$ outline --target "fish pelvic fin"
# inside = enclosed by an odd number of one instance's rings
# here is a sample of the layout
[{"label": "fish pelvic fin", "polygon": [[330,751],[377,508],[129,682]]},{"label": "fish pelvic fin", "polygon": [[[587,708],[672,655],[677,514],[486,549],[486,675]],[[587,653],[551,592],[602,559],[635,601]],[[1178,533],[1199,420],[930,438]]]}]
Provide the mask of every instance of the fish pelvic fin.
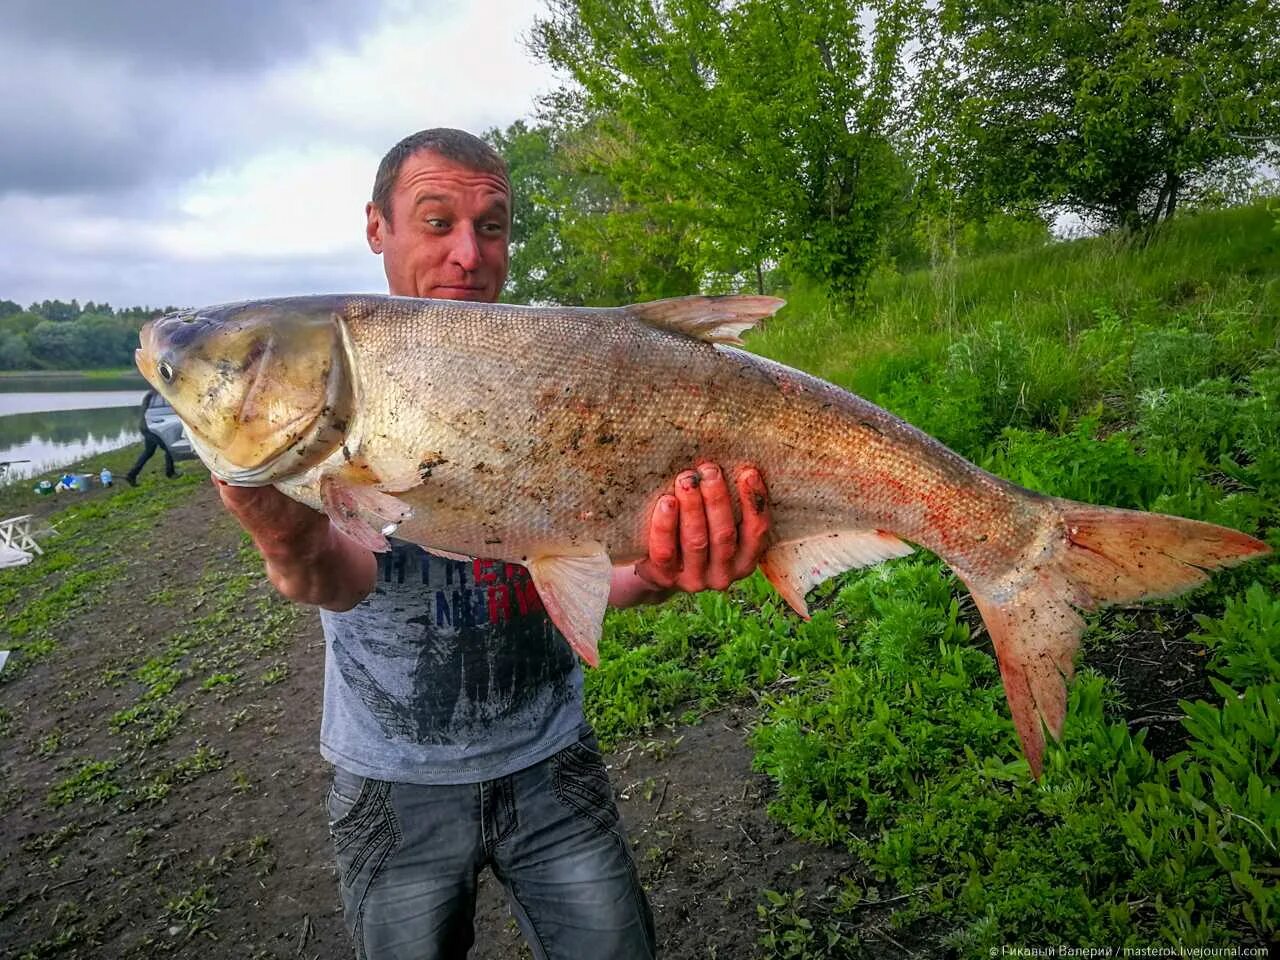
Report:
[{"label": "fish pelvic fin", "polygon": [[468,555],[428,546],[423,548],[429,553],[447,559],[455,561],[466,562],[470,561],[474,558]]},{"label": "fish pelvic fin", "polygon": [[1051,501],[1059,513],[1046,538],[1039,539],[1011,576],[994,585],[966,579],[994,646],[1012,718],[1033,776],[1040,778],[1046,744],[1045,731],[1060,741],[1066,715],[1067,689],[1085,622],[1077,611],[1179,594],[1205,582],[1211,570],[1231,566],[1271,552],[1265,543],[1234,530],[1184,518],[1095,506],[1060,499]]},{"label": "fish pelvic fin", "polygon": [[598,648],[611,585],[613,567],[607,555],[602,551],[586,556],[545,556],[534,559],[526,565],[547,613],[578,655],[591,666],[599,666]]},{"label": "fish pelvic fin", "polygon": [[805,539],[776,544],[769,548],[760,564],[761,570],[792,609],[804,619],[810,619],[805,596],[809,590],[829,578],[850,569],[869,566],[891,558],[905,556],[913,552],[913,548],[897,537],[884,531],[859,529],[855,530],[829,532]]},{"label": "fish pelvic fin", "polygon": [[332,524],[348,538],[374,552],[385,552],[391,548],[387,537],[399,524],[413,516],[413,509],[402,500],[369,486],[351,484],[327,474],[320,482],[321,503]]},{"label": "fish pelvic fin", "polygon": [[666,299],[631,305],[622,309],[649,325],[711,343],[743,345],[742,334],[776,312],[785,304],[784,300],[772,297],[751,295],[732,295],[728,296],[692,296]]}]

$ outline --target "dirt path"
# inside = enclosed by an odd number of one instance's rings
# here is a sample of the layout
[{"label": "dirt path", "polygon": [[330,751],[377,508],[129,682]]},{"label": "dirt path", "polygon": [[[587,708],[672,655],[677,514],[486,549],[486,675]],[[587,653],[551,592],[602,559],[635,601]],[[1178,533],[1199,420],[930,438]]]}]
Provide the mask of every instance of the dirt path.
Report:
[{"label": "dirt path", "polygon": [[[121,568],[94,603],[50,622],[51,651],[0,689],[0,957],[153,958],[157,953],[208,958],[345,958],[352,955],[341,922],[323,804],[329,774],[317,750],[324,647],[315,613],[280,602],[262,580],[259,565],[208,485],[192,479],[188,495],[113,551]],[[727,708],[698,725],[628,745],[609,757],[614,786],[652,904],[664,957],[743,957],[756,955],[757,905],[765,889],[804,886],[819,894],[852,868],[846,855],[793,842],[765,816],[768,781],[750,770],[747,708]],[[477,959],[528,956],[509,917],[503,893],[486,873],[477,920]],[[51,571],[46,591],[68,573]]]}]

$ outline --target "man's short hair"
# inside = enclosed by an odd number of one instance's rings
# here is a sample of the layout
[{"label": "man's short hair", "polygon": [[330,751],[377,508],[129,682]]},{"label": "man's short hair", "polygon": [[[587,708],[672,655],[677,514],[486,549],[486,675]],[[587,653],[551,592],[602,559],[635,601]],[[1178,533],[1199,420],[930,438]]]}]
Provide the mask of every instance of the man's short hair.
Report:
[{"label": "man's short hair", "polygon": [[371,200],[390,224],[392,217],[390,207],[391,194],[405,160],[421,151],[430,151],[473,171],[500,176],[506,184],[509,195],[511,191],[507,165],[501,156],[485,141],[465,131],[451,128],[430,128],[407,136],[390,149],[381,161],[375,178]]}]

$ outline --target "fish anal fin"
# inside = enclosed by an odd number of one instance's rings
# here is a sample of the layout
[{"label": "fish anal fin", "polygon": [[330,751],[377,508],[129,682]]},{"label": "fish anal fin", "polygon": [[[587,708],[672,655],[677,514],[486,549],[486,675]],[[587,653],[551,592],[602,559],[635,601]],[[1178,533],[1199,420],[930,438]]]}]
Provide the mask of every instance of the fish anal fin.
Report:
[{"label": "fish anal fin", "polygon": [[535,558],[527,564],[533,582],[548,614],[581,658],[594,667],[599,663],[598,647],[608,602],[613,568],[606,553],[601,552],[587,556],[546,556]]},{"label": "fish anal fin", "polygon": [[905,556],[913,552],[913,548],[894,535],[880,530],[861,529],[828,532],[804,539],[776,544],[768,550],[760,564],[761,570],[792,609],[803,618],[809,619],[805,596],[810,589],[831,577],[850,569],[869,566],[887,559]]},{"label": "fish anal fin", "polygon": [[[375,552],[384,552],[391,549],[384,531],[388,525],[396,526],[413,516],[413,509],[397,498],[368,486],[350,484],[332,476],[324,476],[320,482],[320,494],[323,507],[332,524],[346,536],[358,544]],[[371,520],[380,522],[376,527]]]},{"label": "fish anal fin", "polygon": [[666,299],[631,305],[623,309],[649,325],[711,343],[742,344],[741,334],[754,327],[782,307],[786,301],[774,297],[750,295],[733,295],[729,296],[692,296]]}]

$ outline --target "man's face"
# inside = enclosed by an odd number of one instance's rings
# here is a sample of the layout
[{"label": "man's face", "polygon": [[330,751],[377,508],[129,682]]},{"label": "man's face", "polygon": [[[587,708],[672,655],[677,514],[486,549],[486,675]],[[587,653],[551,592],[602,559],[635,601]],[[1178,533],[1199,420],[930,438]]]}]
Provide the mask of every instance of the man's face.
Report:
[{"label": "man's face", "polygon": [[367,205],[367,238],[372,252],[382,255],[390,293],[394,295],[495,302],[507,277],[510,210],[510,199],[505,182],[497,175],[471,170],[430,151],[420,151],[404,161],[385,212],[371,203]]}]

